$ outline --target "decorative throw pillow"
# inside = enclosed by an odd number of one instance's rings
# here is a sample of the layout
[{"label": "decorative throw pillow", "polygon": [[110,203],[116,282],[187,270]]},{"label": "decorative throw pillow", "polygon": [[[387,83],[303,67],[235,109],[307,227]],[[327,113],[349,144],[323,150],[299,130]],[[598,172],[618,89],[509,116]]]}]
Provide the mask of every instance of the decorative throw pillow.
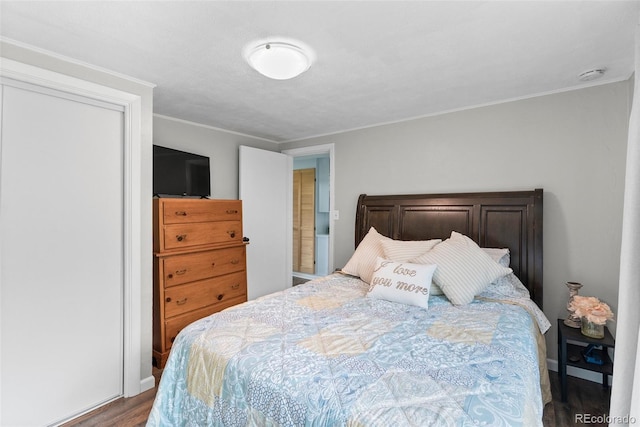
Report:
[{"label": "decorative throw pillow", "polygon": [[506,268],[498,264],[471,239],[457,232],[452,232],[451,237],[443,242],[437,245],[430,251],[412,260],[411,263],[428,264],[434,264],[439,265],[433,276],[433,280],[453,304],[461,305],[470,303],[476,295],[483,291],[486,287],[496,279],[512,272],[511,268]]},{"label": "decorative throw pillow", "polygon": [[433,274],[436,269],[436,265],[416,264],[401,262],[395,262],[378,257],[376,263],[369,289],[367,296],[371,298],[382,299],[389,301],[416,306],[424,308],[428,308],[429,291]]},{"label": "decorative throw pillow", "polygon": [[404,262],[417,257],[431,250],[434,246],[442,241],[441,239],[433,239],[431,240],[414,241],[388,240],[382,241],[382,246],[384,251],[385,259],[392,260],[390,261]]},{"label": "decorative throw pillow", "polygon": [[[510,252],[508,248],[482,248],[491,258],[499,264],[504,267],[509,267],[510,263]],[[444,294],[440,288],[436,284],[432,282],[430,290],[430,295],[442,295]],[[510,276],[509,275],[496,279],[489,287],[496,283],[504,284],[505,283],[510,283],[510,281],[504,279]],[[387,255],[386,250],[385,251],[385,255]],[[393,259],[388,256],[387,258]],[[411,258],[412,260],[415,258]]]},{"label": "decorative throw pillow", "polygon": [[384,252],[381,242],[391,240],[393,240],[378,233],[372,226],[367,234],[362,240],[356,249],[354,253],[346,265],[340,270],[344,273],[358,277],[367,283],[370,283],[377,257],[384,257]]},{"label": "decorative throw pillow", "polygon": [[[388,240],[382,242],[385,258],[389,260],[401,262],[408,261],[417,257],[429,251],[443,240],[439,239],[431,239],[433,240],[415,241]],[[430,295],[442,295],[443,293],[438,286],[433,283],[432,282],[430,290]]]}]

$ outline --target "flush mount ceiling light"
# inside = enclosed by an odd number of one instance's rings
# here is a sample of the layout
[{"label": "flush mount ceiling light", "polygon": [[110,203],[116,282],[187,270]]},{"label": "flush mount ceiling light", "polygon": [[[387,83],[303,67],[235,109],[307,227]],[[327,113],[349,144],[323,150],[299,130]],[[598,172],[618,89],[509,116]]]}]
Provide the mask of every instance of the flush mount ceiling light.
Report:
[{"label": "flush mount ceiling light", "polygon": [[257,71],[267,77],[278,80],[284,80],[293,78],[308,70],[314,59],[314,54],[310,49],[299,42],[283,41],[262,41],[250,44],[244,49],[244,56],[249,65]]},{"label": "flush mount ceiling light", "polygon": [[597,79],[601,77],[605,74],[606,68],[601,68],[597,69],[593,69],[589,70],[583,72],[578,75],[578,79],[581,81],[589,81]]}]

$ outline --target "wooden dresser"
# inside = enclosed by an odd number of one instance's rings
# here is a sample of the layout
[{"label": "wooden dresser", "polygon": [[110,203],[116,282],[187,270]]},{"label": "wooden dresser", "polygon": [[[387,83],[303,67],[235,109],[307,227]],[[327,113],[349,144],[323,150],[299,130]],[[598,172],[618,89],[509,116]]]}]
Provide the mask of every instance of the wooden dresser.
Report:
[{"label": "wooden dresser", "polygon": [[246,260],[246,245],[243,241],[242,226],[242,201],[236,200],[181,199],[162,198],[153,200],[154,236],[154,296],[153,319],[153,355],[156,366],[163,368],[167,360],[172,343],[180,330],[196,320],[234,305],[247,301]]}]

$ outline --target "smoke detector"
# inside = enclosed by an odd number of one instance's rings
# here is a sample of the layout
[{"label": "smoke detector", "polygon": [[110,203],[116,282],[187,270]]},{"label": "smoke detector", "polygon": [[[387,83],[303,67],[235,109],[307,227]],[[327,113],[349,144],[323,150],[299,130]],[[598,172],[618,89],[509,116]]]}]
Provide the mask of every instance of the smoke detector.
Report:
[{"label": "smoke detector", "polygon": [[578,75],[578,79],[581,81],[589,81],[597,79],[601,77],[605,74],[606,68],[597,68],[599,69],[594,69],[588,70],[583,72]]}]

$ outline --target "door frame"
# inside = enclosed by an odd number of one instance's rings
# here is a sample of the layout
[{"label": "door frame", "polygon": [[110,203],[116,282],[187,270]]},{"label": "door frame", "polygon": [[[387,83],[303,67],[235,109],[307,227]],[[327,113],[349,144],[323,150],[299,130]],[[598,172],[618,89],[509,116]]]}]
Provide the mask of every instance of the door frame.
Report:
[{"label": "door frame", "polygon": [[[314,155],[328,155],[329,159],[329,241],[328,266],[328,270],[330,273],[334,271],[334,223],[336,219],[335,202],[335,143],[324,144],[284,150],[280,152],[293,158]],[[287,244],[289,248],[288,252],[292,254],[293,246],[292,239],[288,239]],[[293,225],[293,218],[290,214],[288,229],[292,229]],[[292,166],[288,174],[292,176]]]},{"label": "door frame", "polygon": [[[127,397],[139,394],[149,381],[141,381],[141,346],[142,324],[141,312],[142,288],[141,280],[142,248],[141,185],[142,163],[141,147],[142,143],[142,101],[141,96],[129,93],[95,83],[5,58],[0,59],[0,78],[23,82],[66,93],[71,97],[77,96],[120,106],[124,109],[123,155],[123,201],[124,205],[123,222],[123,314],[123,395]],[[3,143],[0,139],[0,150]]]}]

